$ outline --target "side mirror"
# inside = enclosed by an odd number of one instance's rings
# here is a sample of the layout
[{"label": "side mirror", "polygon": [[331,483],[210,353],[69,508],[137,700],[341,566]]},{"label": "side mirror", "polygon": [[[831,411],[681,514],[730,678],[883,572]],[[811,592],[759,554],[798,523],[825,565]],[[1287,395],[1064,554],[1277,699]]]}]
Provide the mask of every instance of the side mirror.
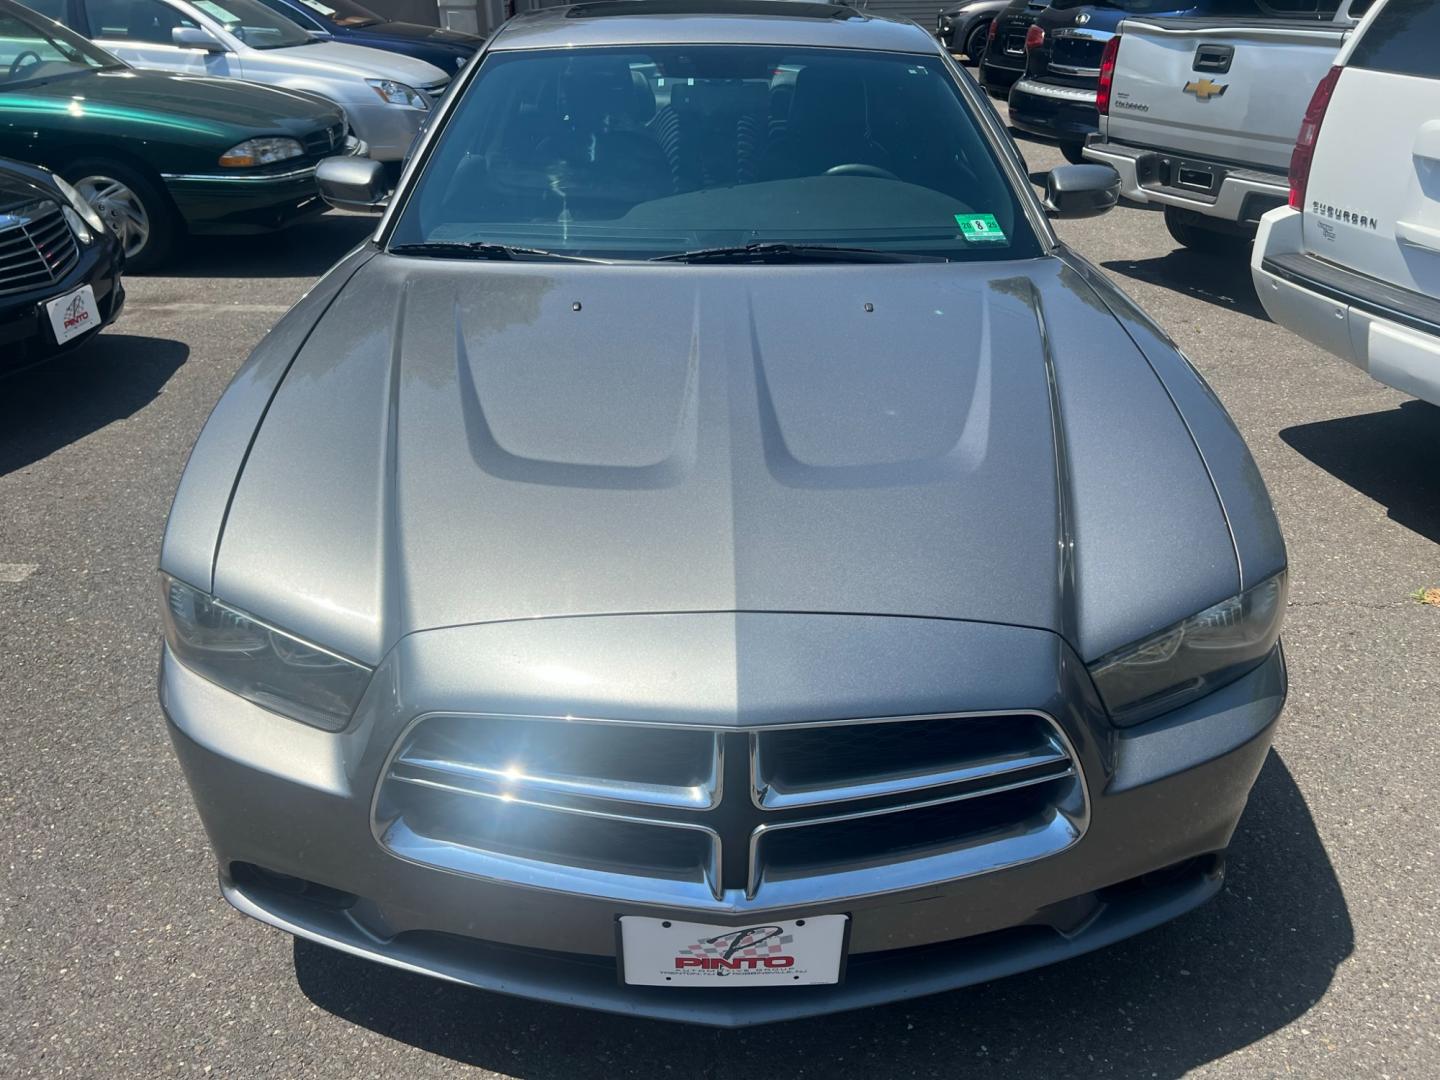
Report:
[{"label": "side mirror", "polygon": [[378,213],[384,209],[390,194],[384,163],[365,158],[353,157],[332,157],[321,160],[316,170],[316,178],[319,194],[326,203],[338,209],[372,213]]},{"label": "side mirror", "polygon": [[221,53],[225,51],[224,46],[206,29],[199,27],[176,27],[171,30],[172,44],[184,48],[199,49],[209,53]]},{"label": "side mirror", "polygon": [[1122,181],[1117,171],[1110,164],[1091,164],[1071,164],[1056,167],[1047,174],[1045,205],[1052,216],[1063,218],[1082,218],[1100,215],[1110,210],[1118,203]]}]

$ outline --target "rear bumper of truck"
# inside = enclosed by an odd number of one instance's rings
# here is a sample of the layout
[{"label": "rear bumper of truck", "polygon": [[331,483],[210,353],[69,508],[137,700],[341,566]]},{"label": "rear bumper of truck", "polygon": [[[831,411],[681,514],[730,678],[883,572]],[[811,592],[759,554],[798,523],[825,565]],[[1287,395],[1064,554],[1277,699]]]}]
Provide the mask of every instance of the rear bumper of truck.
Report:
[{"label": "rear bumper of truck", "polygon": [[1135,202],[1170,206],[1253,229],[1265,213],[1288,202],[1288,178],[1284,175],[1160,150],[1131,146],[1096,136],[1088,142],[1083,153],[1087,159],[1112,165],[1121,176],[1121,195]]},{"label": "rear bumper of truck", "polygon": [[1263,222],[1252,253],[1252,274],[1257,293],[1269,316],[1279,324],[1366,372],[1376,381],[1440,406],[1440,300],[1355,272],[1335,262],[1319,258],[1304,249],[1302,212],[1287,207],[1269,214]]}]

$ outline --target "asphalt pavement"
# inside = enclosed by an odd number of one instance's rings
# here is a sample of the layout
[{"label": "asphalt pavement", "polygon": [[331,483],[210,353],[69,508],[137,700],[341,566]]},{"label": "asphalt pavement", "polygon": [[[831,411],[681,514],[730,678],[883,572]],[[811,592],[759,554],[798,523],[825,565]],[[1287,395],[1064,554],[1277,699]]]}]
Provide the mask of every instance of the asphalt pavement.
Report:
[{"label": "asphalt pavement", "polygon": [[[230,376],[275,319],[368,228],[367,220],[333,214],[278,236],[197,244],[166,277],[130,277],[126,314],[86,350],[0,384],[0,1076],[424,1077],[459,1074],[562,1080],[589,1077],[1244,1077],[1440,1077],[1440,611],[1410,597],[1440,580],[1440,411],[1391,391],[1267,321],[1242,263],[1176,250],[1157,213],[1127,206],[1099,219],[1060,223],[1061,234],[1134,296],[1177,339],[1230,409],[1263,470],[1290,545],[1291,593],[1285,637],[1292,687],[1283,726],[1234,841],[1225,891],[1201,910],[1131,941],[1048,969],[907,1004],[748,1031],[714,1032],[533,1004],[406,975],[300,942],[240,917],[219,899],[207,843],[168,743],[154,694],[159,625],[155,563],[168,505],[191,443]],[[1062,162],[1053,147],[1021,143],[1035,171]]]}]

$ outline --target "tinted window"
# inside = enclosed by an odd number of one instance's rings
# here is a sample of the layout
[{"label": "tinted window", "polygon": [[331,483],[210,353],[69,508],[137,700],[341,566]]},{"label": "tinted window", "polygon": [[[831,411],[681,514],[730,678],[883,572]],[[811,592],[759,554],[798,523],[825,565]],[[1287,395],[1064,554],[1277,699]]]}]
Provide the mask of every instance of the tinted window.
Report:
[{"label": "tinted window", "polygon": [[645,258],[703,247],[774,241],[837,245],[958,258],[1012,258],[1039,250],[1012,188],[954,80],[937,57],[765,45],[702,45],[491,53],[448,121],[400,216],[392,242],[483,241],[618,258]]},{"label": "tinted window", "polygon": [[1440,5],[1433,0],[1388,0],[1357,44],[1348,66],[1406,75],[1440,77]]},{"label": "tinted window", "polygon": [[197,23],[159,0],[85,0],[85,9],[92,37],[110,40],[143,42],[169,45],[173,43],[171,30],[180,27],[197,27]]}]

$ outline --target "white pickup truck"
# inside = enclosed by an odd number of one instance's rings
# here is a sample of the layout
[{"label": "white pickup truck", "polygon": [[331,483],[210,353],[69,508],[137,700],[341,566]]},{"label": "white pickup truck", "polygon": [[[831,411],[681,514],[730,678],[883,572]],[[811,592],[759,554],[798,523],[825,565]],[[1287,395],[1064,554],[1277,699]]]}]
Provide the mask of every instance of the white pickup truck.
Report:
[{"label": "white pickup truck", "polygon": [[1099,130],[1084,147],[1085,158],[1114,166],[1122,177],[1122,194],[1133,201],[1162,205],[1170,234],[1182,245],[1221,254],[1245,250],[1264,213],[1288,201],[1287,169],[1306,106],[1347,36],[1374,0],[1303,0],[1262,19],[1127,17],[1105,49],[1098,92]]}]

